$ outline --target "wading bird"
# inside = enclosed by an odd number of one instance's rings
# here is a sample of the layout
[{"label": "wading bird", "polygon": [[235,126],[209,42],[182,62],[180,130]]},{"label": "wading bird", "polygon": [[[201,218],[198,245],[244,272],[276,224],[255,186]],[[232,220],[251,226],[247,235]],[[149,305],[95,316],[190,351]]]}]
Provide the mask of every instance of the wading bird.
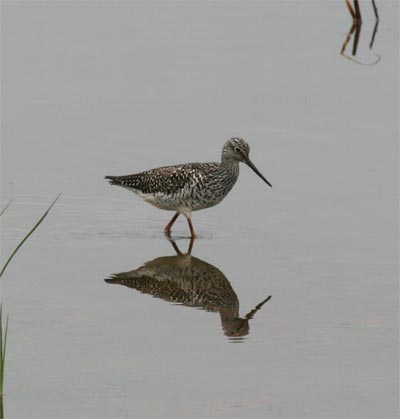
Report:
[{"label": "wading bird", "polygon": [[271,187],[272,186],[251,161],[249,157],[250,146],[241,138],[233,137],[223,145],[221,163],[188,163],[179,165],[162,167],[135,174],[122,176],[106,176],[111,185],[117,185],[132,191],[149,203],[159,208],[176,212],[163,231],[169,236],[172,226],[180,214],[184,215],[187,219],[192,237],[196,236],[191,220],[192,212],[214,206],[223,200],[237,181],[239,174],[239,163],[242,162],[246,164],[266,183]]}]

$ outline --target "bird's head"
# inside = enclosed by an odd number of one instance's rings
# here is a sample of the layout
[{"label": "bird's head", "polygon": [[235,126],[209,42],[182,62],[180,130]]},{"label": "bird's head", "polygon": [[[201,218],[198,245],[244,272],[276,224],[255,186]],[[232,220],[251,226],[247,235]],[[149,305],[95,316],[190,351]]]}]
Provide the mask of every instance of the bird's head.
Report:
[{"label": "bird's head", "polygon": [[250,148],[246,141],[241,138],[237,137],[233,137],[227,141],[224,145],[223,150],[223,156],[227,159],[241,162],[245,162],[245,159],[249,157]]},{"label": "bird's head", "polygon": [[233,137],[224,143],[222,154],[222,161],[238,162],[242,162],[249,166],[261,179],[271,187],[272,186],[267,179],[263,176],[252,162],[249,157],[250,149],[248,143],[241,138],[237,137]]}]

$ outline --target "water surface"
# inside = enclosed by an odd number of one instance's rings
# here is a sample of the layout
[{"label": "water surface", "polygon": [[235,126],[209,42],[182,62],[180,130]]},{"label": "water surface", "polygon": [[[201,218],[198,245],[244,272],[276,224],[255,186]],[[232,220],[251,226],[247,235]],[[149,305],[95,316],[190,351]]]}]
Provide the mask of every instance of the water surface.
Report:
[{"label": "water surface", "polygon": [[[381,60],[375,65],[359,65],[339,55],[352,24],[344,2],[2,2],[2,201],[15,200],[2,217],[2,255],[3,261],[60,191],[63,197],[9,267],[2,283],[2,300],[10,321],[6,379],[5,412],[7,417],[251,417],[396,418],[398,411],[398,325],[397,244],[399,30],[397,1],[378,1],[380,20],[372,51],[369,47],[375,21],[370,2],[361,2],[364,18],[356,58],[366,64]],[[250,143],[252,160],[274,186],[272,190],[244,166],[237,184],[221,205],[194,214],[193,223],[200,236],[193,244],[192,257],[179,256],[161,232],[172,214],[147,205],[125,190],[109,186],[103,175],[131,173],[163,165],[194,161],[219,161],[223,141],[231,136],[243,136]],[[130,287],[106,283],[113,274],[136,271],[141,265],[162,259],[175,269],[181,262],[202,268],[199,278],[216,277],[205,284],[226,291],[221,303],[187,305],[182,297],[198,286],[193,274],[174,285],[175,301]],[[173,233],[183,254],[189,244],[186,221],[178,219]],[[241,318],[246,330],[232,335],[229,321]],[[246,324],[245,317],[271,294],[270,298]],[[345,50],[351,53],[352,39]]]}]

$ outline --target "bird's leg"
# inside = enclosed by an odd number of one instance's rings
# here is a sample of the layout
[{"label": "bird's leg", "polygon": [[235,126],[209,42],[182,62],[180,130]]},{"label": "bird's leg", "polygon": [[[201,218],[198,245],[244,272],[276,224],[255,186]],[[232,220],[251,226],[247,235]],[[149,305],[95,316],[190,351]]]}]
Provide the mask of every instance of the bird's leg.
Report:
[{"label": "bird's leg", "polygon": [[187,252],[188,255],[192,255],[191,254],[193,247],[195,239],[196,238],[192,236],[190,240],[189,246]]},{"label": "bird's leg", "polygon": [[168,237],[168,239],[172,245],[174,249],[178,256],[183,254],[180,250],[176,243],[172,238]]},{"label": "bird's leg", "polygon": [[171,228],[174,223],[178,217],[179,216],[179,212],[176,212],[175,214],[170,221],[166,226],[164,230],[165,235],[169,236],[170,234]]},{"label": "bird's leg", "polygon": [[191,221],[191,218],[187,217],[187,219],[191,233],[191,237],[193,238],[197,236],[196,235]]}]

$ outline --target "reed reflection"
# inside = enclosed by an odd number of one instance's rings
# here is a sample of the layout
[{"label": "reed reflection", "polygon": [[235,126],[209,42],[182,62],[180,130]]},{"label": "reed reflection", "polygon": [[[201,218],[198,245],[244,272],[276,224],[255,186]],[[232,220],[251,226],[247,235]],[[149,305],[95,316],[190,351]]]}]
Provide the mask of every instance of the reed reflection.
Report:
[{"label": "reed reflection", "polygon": [[[350,0],[345,0],[348,9],[352,17],[352,24],[343,44],[340,54],[344,57],[358,64],[363,65],[375,65],[380,61],[381,57],[376,53],[372,51],[378,29],[379,21],[379,16],[378,9],[376,5],[375,0],[372,0],[372,5],[375,17],[375,23],[371,38],[369,45],[369,50],[375,55],[375,59],[370,63],[364,62],[356,58],[358,51],[359,43],[361,34],[362,22],[362,18],[360,6],[358,0],[353,0],[353,6]],[[353,37],[353,44],[351,50],[351,56],[347,51],[347,47]]]},{"label": "reed reflection", "polygon": [[176,252],[176,256],[169,256],[159,257],[146,263],[137,269],[112,275],[104,281],[108,283],[123,285],[141,292],[166,301],[190,307],[203,309],[212,312],[219,312],[224,334],[234,341],[239,341],[249,334],[249,322],[254,316],[272,296],[268,296],[243,317],[239,317],[239,300],[229,281],[223,273],[214,266],[191,255],[195,238],[191,238],[187,253],[182,253],[175,242],[171,239],[171,244]]}]

